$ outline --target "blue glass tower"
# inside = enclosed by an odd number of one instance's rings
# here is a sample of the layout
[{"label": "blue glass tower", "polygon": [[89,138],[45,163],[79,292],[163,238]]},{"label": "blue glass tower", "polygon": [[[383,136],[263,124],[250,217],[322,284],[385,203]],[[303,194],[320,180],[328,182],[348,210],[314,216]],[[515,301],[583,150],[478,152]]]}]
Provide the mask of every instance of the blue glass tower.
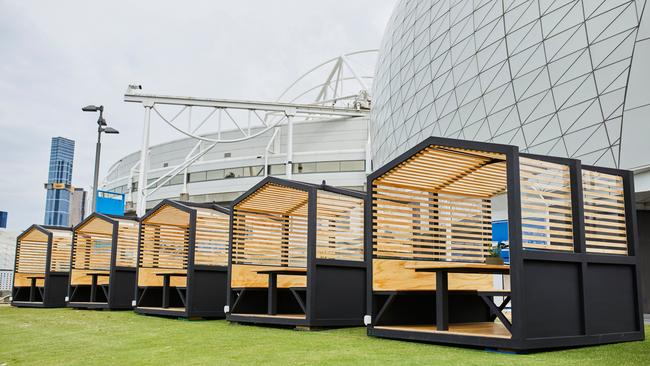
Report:
[{"label": "blue glass tower", "polygon": [[52,138],[48,181],[45,186],[47,190],[45,216],[44,222],[46,225],[65,226],[69,226],[70,205],[71,193],[71,184],[75,141],[60,137]]}]

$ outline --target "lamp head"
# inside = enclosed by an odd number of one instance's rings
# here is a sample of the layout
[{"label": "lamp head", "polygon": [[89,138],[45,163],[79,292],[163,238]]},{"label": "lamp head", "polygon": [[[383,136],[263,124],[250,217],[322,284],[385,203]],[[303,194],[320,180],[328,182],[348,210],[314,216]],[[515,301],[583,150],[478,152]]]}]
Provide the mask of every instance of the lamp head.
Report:
[{"label": "lamp head", "polygon": [[88,105],[84,107],[83,106],[82,111],[87,112],[94,112],[101,111],[103,110],[103,106],[100,106],[98,107],[94,105]]},{"label": "lamp head", "polygon": [[104,127],[102,131],[105,133],[110,134],[119,134],[119,131],[113,128],[109,127]]}]

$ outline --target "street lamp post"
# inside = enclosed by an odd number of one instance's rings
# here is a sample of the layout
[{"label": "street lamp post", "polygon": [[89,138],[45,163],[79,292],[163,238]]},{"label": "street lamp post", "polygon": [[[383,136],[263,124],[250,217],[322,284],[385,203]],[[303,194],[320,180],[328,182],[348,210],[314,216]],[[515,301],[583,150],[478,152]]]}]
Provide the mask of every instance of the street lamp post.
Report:
[{"label": "street lamp post", "polygon": [[98,191],[98,182],[99,170],[101,147],[101,133],[103,132],[109,134],[118,134],[119,131],[108,126],[103,116],[103,110],[104,108],[102,104],[98,107],[93,105],[89,105],[82,108],[82,111],[87,112],[99,112],[99,116],[97,121],[98,127],[98,131],[96,147],[95,162],[94,170],[93,187],[93,191],[91,207],[93,212],[96,212],[96,203]]}]

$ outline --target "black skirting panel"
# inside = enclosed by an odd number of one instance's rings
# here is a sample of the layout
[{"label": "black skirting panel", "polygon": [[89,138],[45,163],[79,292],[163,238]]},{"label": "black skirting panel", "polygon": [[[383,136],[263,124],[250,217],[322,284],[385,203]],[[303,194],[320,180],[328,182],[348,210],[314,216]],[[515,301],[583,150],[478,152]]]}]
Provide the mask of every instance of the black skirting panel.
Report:
[{"label": "black skirting panel", "polygon": [[212,266],[195,266],[188,275],[189,287],[170,287],[168,294],[169,301],[166,308],[162,306],[163,288],[157,286],[137,287],[137,305],[134,309],[137,313],[175,317],[198,318],[224,318],[225,314],[223,309],[226,304],[227,268]]},{"label": "black skirting panel", "polygon": [[132,302],[134,298],[135,279],[136,275],[135,268],[123,267],[116,267],[111,270],[108,285],[97,285],[95,289],[94,301],[91,301],[91,294],[92,290],[91,285],[70,285],[68,296],[69,301],[67,305],[68,307],[80,309],[99,309],[122,310],[129,310],[133,308]]},{"label": "black skirting panel", "polygon": [[12,295],[12,305],[18,307],[65,307],[69,277],[69,272],[49,272],[44,279],[44,287],[36,288],[33,296],[35,301],[30,301],[30,287],[14,287]]}]

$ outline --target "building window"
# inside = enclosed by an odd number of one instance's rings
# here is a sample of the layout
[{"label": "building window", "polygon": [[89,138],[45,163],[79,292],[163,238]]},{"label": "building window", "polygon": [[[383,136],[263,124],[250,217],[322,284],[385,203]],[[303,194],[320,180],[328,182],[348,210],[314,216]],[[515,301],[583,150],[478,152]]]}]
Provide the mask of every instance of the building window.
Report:
[{"label": "building window", "polygon": [[242,177],[244,173],[243,174],[244,169],[240,167],[238,168],[230,168],[224,169],[225,177],[225,179],[233,178]]},{"label": "building window", "polygon": [[189,182],[198,182],[205,181],[206,179],[206,171],[201,171],[203,172],[193,172],[189,174]]},{"label": "building window", "polygon": [[285,170],[285,165],[283,164],[272,164],[274,165],[269,165],[269,174],[272,175],[282,175],[286,173]]},{"label": "building window", "polygon": [[184,174],[179,174],[175,176],[169,181],[169,185],[174,185],[183,184],[184,182]]},{"label": "building window", "polygon": [[262,176],[264,173],[264,166],[249,166],[251,167],[246,167],[243,169],[248,170],[249,175],[246,176]]},{"label": "building window", "polygon": [[336,161],[332,161],[334,162],[317,162],[316,164],[316,168],[317,172],[339,172],[340,170],[340,162]]},{"label": "building window", "polygon": [[219,180],[224,178],[225,174],[223,169],[219,169],[217,170],[213,170],[207,171],[207,180]]},{"label": "building window", "polygon": [[363,160],[355,160],[353,161],[341,161],[340,164],[340,170],[346,172],[361,171],[365,171],[365,161]]},{"label": "building window", "polygon": [[293,165],[293,173],[297,174],[310,173],[314,173],[317,171],[316,168],[316,163],[314,162],[309,162],[307,163],[298,163]]}]

